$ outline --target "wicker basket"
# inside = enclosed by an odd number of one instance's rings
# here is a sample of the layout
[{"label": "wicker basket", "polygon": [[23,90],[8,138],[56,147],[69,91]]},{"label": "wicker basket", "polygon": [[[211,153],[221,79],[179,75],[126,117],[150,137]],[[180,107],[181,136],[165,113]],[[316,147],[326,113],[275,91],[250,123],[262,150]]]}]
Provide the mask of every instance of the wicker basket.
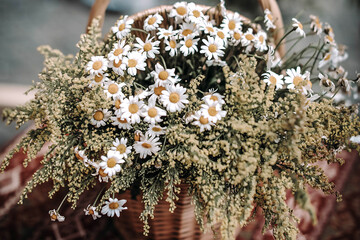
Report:
[{"label": "wicker basket", "polygon": [[[165,201],[165,197],[160,200],[154,211],[154,219],[149,219],[150,231],[149,236],[143,236],[143,222],[138,218],[145,207],[141,201],[141,196],[137,196],[137,199],[131,199],[131,192],[127,191],[119,196],[122,199],[127,199],[127,204],[128,210],[122,212],[122,216],[114,222],[118,230],[124,239],[154,239],[159,240],[182,239],[202,240],[209,239],[217,239],[221,237],[217,234],[213,235],[213,231],[209,230],[204,233],[201,231],[195,219],[194,211],[194,207],[191,203],[191,196],[188,195],[188,184],[180,184],[181,191],[178,195],[179,199],[176,203],[176,208],[173,214],[169,212],[169,203]],[[164,20],[160,27],[167,27],[172,23],[166,14],[171,11],[172,6],[160,6],[155,8],[149,9],[131,16],[130,18],[134,19],[133,27],[143,29],[143,23],[147,16],[153,14],[158,13],[162,15]],[[282,18],[277,4],[275,0],[258,0],[263,9],[268,9],[272,12],[276,19],[277,31],[274,33],[275,43],[282,37],[283,33]],[[105,13],[105,11],[110,0],[96,0],[90,13],[88,24],[89,26],[93,18],[100,16],[103,21]],[[211,8],[208,12],[211,18],[215,20],[217,24],[223,19],[215,8]],[[146,34],[136,31],[131,33],[144,39]],[[283,56],[284,48],[282,45],[278,50],[279,54]],[[206,10],[211,7],[205,6],[200,6]],[[246,21],[248,19],[242,16]]]}]

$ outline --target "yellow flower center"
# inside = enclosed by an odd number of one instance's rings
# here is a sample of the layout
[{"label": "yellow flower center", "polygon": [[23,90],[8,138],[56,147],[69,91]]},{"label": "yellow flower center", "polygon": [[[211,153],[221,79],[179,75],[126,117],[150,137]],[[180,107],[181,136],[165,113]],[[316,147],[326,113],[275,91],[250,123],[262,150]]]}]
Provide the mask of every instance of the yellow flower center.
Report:
[{"label": "yellow flower center", "polygon": [[208,27],[205,28],[210,32],[214,32],[214,29],[213,28],[208,26]]},{"label": "yellow flower center", "polygon": [[206,118],[202,116],[201,116],[199,120],[200,123],[204,125],[207,124],[208,124],[209,120],[208,122],[208,118]]},{"label": "yellow flower center", "polygon": [[215,107],[213,106],[211,107],[209,107],[208,112],[210,116],[216,116],[217,115],[217,111]]},{"label": "yellow flower center", "polygon": [[331,57],[331,54],[327,54],[324,59],[324,60],[328,61]]},{"label": "yellow flower center", "polygon": [[122,60],[119,60],[119,61],[117,64],[114,59],[113,64],[113,65],[115,68],[119,68],[122,63]]},{"label": "yellow flower center", "polygon": [[215,44],[211,44],[208,46],[208,50],[212,53],[216,52],[217,50],[217,46]]},{"label": "yellow flower center", "polygon": [[140,139],[140,134],[136,133],[134,135],[134,139],[135,141],[139,141]]},{"label": "yellow flower center", "polygon": [[140,107],[136,104],[130,104],[128,108],[130,113],[134,114],[138,112],[139,108]]},{"label": "yellow flower center", "polygon": [[236,24],[234,20],[230,20],[228,24],[229,31],[230,30],[234,30],[236,26]]},{"label": "yellow flower center", "polygon": [[298,76],[295,76],[293,80],[293,84],[296,86],[301,82],[303,81],[303,78]]},{"label": "yellow flower center", "polygon": [[127,123],[127,120],[125,119],[117,118],[117,119],[119,122],[125,124],[123,123]]},{"label": "yellow flower center", "polygon": [[158,127],[154,127],[151,129],[155,132],[160,132],[162,129]]},{"label": "yellow flower center", "polygon": [[114,94],[118,92],[119,88],[117,84],[115,84],[113,83],[109,85],[108,90],[109,93]]},{"label": "yellow flower center", "polygon": [[187,13],[187,9],[185,7],[181,6],[176,9],[176,10],[178,14],[182,16],[186,14]]},{"label": "yellow flower center", "polygon": [[302,30],[303,30],[303,25],[299,22],[298,24],[297,22],[298,27]]},{"label": "yellow flower center", "polygon": [[261,43],[264,43],[264,36],[262,35],[260,35],[259,39]]},{"label": "yellow flower center", "polygon": [[109,208],[115,210],[113,209],[117,209],[119,206],[120,205],[116,202],[112,202],[109,204]]},{"label": "yellow flower center", "polygon": [[155,17],[151,17],[150,19],[149,17],[148,24],[151,25],[152,25],[156,22],[157,18]]},{"label": "yellow flower center", "polygon": [[191,29],[185,29],[182,31],[182,35],[186,36],[193,33]]},{"label": "yellow flower center", "polygon": [[151,50],[152,50],[152,46],[151,43],[145,43],[143,49],[145,49],[143,50],[147,52]]},{"label": "yellow flower center", "polygon": [[167,80],[168,76],[169,78],[169,73],[166,71],[165,70],[161,71],[158,75],[159,79],[163,80]]},{"label": "yellow flower center", "polygon": [[193,44],[193,41],[190,39],[186,40],[185,43],[186,47],[190,48]]},{"label": "yellow flower center", "polygon": [[239,40],[241,38],[241,34],[239,32],[235,32],[233,36],[234,36],[235,40]]},{"label": "yellow flower center", "polygon": [[123,31],[125,28],[125,23],[121,23],[123,24],[119,25],[119,29],[118,27],[119,31]]},{"label": "yellow flower center", "polygon": [[273,21],[273,18],[272,14],[267,14],[268,19],[271,21]]},{"label": "yellow flower center", "polygon": [[116,99],[115,102],[115,108],[119,109],[121,104],[121,101],[118,99]]},{"label": "yellow flower center", "polygon": [[94,115],[93,114],[93,118],[97,121],[99,121],[103,120],[104,116],[103,112],[101,111],[96,111]]},{"label": "yellow flower center", "polygon": [[214,101],[218,101],[218,97],[213,95],[209,98]]},{"label": "yellow flower center", "polygon": [[326,38],[331,44],[334,40],[331,36],[327,35]]},{"label": "yellow flower center", "polygon": [[102,66],[102,61],[95,61],[92,66],[94,70],[99,70]]},{"label": "yellow flower center", "polygon": [[148,111],[148,115],[152,118],[153,118],[157,116],[157,112],[156,108],[150,108]]},{"label": "yellow flower center", "polygon": [[119,154],[122,154],[126,152],[126,146],[123,144],[121,144],[117,146],[116,150],[119,152],[121,153]]},{"label": "yellow flower center", "polygon": [[269,79],[270,83],[274,85],[276,85],[277,80],[274,76],[270,76]]},{"label": "yellow flower center", "polygon": [[99,75],[95,75],[95,82],[99,83],[100,82],[102,81],[103,77],[102,75],[97,76]]},{"label": "yellow flower center", "polygon": [[107,165],[110,169],[111,168],[115,167],[116,163],[116,159],[112,158],[110,158],[109,160],[108,158]]},{"label": "yellow flower center", "polygon": [[154,88],[154,93],[158,96],[159,96],[163,93],[161,92],[166,89],[165,87],[161,86]]},{"label": "yellow flower center", "polygon": [[118,56],[123,53],[123,49],[121,48],[119,48],[115,50],[114,53],[115,56]]},{"label": "yellow flower center", "polygon": [[226,38],[225,37],[225,35],[222,31],[218,31],[217,34],[217,36],[221,38],[222,39]]},{"label": "yellow flower center", "polygon": [[254,36],[251,34],[247,34],[246,33],[245,38],[250,41],[254,39]]},{"label": "yellow flower center", "polygon": [[166,32],[162,34],[165,36],[170,36],[172,34],[170,32]]},{"label": "yellow flower center", "polygon": [[142,147],[143,147],[148,149],[152,147],[151,144],[147,143],[142,143]]},{"label": "yellow flower center", "polygon": [[133,59],[129,59],[128,62],[128,67],[130,67],[131,68],[136,66],[137,64],[137,60]]},{"label": "yellow flower center", "polygon": [[99,175],[102,177],[107,177],[108,176],[107,173],[104,172],[104,169],[100,168],[99,171]]},{"label": "yellow flower center", "polygon": [[51,218],[52,220],[56,220],[57,219],[57,215],[53,213],[51,216]]},{"label": "yellow flower center", "polygon": [[201,14],[198,10],[193,10],[192,12],[194,17],[195,16],[197,18],[201,16]]},{"label": "yellow flower center", "polygon": [[91,209],[90,208],[88,212],[90,215],[94,215],[94,211]]},{"label": "yellow flower center", "polygon": [[169,97],[170,102],[175,103],[177,103],[180,99],[180,97],[178,93],[171,93]]},{"label": "yellow flower center", "polygon": [[170,47],[172,48],[176,48],[176,42],[173,40],[172,39],[169,43]]}]

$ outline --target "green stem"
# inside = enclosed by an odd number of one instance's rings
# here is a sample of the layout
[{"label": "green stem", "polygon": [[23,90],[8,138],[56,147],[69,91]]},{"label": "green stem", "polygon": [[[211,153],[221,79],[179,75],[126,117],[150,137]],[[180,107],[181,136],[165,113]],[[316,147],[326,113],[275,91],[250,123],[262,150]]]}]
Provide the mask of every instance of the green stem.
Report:
[{"label": "green stem", "polygon": [[[317,51],[314,51],[314,53],[308,60],[303,67],[304,70],[308,64],[309,64],[312,59],[317,53]],[[318,47],[319,47],[321,43],[320,39],[317,46]],[[319,51],[323,50],[322,49],[322,47],[321,47]],[[316,59],[316,57],[314,62],[315,64]]]},{"label": "green stem", "polygon": [[142,32],[146,34],[148,34],[150,33],[142,29],[136,28],[130,28],[131,31],[137,31]]},{"label": "green stem", "polygon": [[310,74],[312,74],[314,67],[319,56],[321,52],[325,45],[325,43],[324,43],[319,50],[314,60],[313,65],[310,71]]},{"label": "green stem", "polygon": [[163,64],[165,69],[167,69],[166,63],[162,55],[158,55],[160,58]]},{"label": "green stem", "polygon": [[69,193],[67,193],[60,204],[56,211],[57,212],[59,212],[60,209],[63,204]]},{"label": "green stem", "polygon": [[294,31],[295,31],[295,28],[293,28],[283,36],[277,44],[274,50],[275,53],[276,51],[279,47],[284,39]]},{"label": "green stem", "polygon": [[93,204],[92,203],[92,207],[93,205],[94,207],[97,202],[101,194],[102,193],[106,186],[104,186],[100,191],[97,196]]}]

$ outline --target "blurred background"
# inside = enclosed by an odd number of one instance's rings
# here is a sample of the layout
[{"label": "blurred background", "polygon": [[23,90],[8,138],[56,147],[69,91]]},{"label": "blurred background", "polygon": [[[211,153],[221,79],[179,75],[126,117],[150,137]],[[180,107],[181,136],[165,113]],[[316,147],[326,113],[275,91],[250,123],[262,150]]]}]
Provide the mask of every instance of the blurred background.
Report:
[{"label": "blurred background", "polygon": [[[13,106],[23,101],[21,94],[29,88],[33,80],[37,81],[37,75],[43,67],[43,58],[36,50],[39,45],[47,45],[60,50],[65,54],[73,54],[77,52],[76,44],[81,33],[85,32],[88,16],[93,0],[0,0],[0,90],[10,90],[0,95],[0,103],[6,102],[10,97],[15,100],[5,105]],[[296,16],[300,21],[308,22],[310,14],[317,15],[322,22],[328,22],[334,29],[336,42],[348,46],[349,59],[341,64],[349,73],[348,78],[353,79],[360,70],[360,0],[277,0],[283,15],[285,26],[288,27],[291,23],[291,18]],[[328,219],[329,224],[323,231],[321,239],[360,239],[360,190],[358,186],[360,179],[359,173],[360,167],[358,158],[350,174],[345,174],[350,176],[343,189],[344,201],[333,210],[333,214]],[[122,14],[130,15],[145,9],[164,4],[172,4],[177,1],[153,0],[139,0],[135,1],[123,0],[112,0],[107,13],[103,29],[105,34]],[[252,19],[262,13],[257,0],[226,0],[226,7]],[[25,126],[17,131],[13,125],[7,127],[4,122],[0,120],[0,150],[17,135],[29,125]],[[219,1],[211,0],[197,0],[196,3],[214,6]],[[5,217],[0,220],[1,226],[5,227],[9,225]],[[360,100],[354,98],[349,102],[356,103]],[[0,104],[0,112],[4,106]]]}]

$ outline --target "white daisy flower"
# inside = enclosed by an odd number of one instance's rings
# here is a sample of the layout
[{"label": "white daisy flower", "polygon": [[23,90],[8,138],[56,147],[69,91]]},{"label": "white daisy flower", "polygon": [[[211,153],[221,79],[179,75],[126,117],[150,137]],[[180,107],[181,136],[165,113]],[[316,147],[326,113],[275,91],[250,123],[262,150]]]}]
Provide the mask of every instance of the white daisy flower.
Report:
[{"label": "white daisy flower", "polygon": [[144,105],[142,113],[142,117],[144,117],[144,121],[149,123],[151,124],[155,124],[158,122],[162,122],[162,121],[161,117],[166,116],[166,111],[158,107],[156,107],[156,99],[157,98],[153,97],[149,99],[149,103],[148,105]]},{"label": "white daisy flower", "polygon": [[297,86],[304,81],[308,79],[308,72],[307,72],[304,74],[301,73],[301,71],[300,67],[297,67],[295,71],[295,69],[287,69],[287,71],[286,72],[288,76],[285,76],[285,83],[290,84],[286,87],[289,89],[293,89]]},{"label": "white daisy flower", "polygon": [[226,111],[224,111],[221,109],[221,105],[217,102],[211,101],[207,102],[206,103],[201,105],[201,110],[200,110],[203,117],[208,119],[210,122],[214,122],[215,123],[222,118],[226,116]]},{"label": "white daisy flower", "polygon": [[211,121],[209,121],[209,118],[204,117],[201,111],[197,111],[193,116],[193,120],[192,125],[199,126],[200,128],[200,132],[202,132],[206,130],[211,130],[211,126],[215,125],[215,123]]},{"label": "white daisy flower", "polygon": [[196,24],[198,24],[204,21],[204,15],[202,11],[203,11],[202,7],[191,2],[192,3],[188,3],[188,14],[186,18],[188,22],[192,22]]},{"label": "white daisy flower", "polygon": [[132,146],[127,146],[127,138],[121,138],[119,142],[119,140],[117,137],[113,143],[113,147],[111,147],[111,150],[117,152],[119,157],[126,159],[131,152]]},{"label": "white daisy flower", "polygon": [[101,156],[102,161],[99,164],[99,165],[109,177],[111,177],[122,170],[120,164],[126,162],[122,159],[121,159],[117,153],[113,151],[108,151],[107,156]]},{"label": "white daisy flower", "polygon": [[255,36],[253,34],[253,30],[254,29],[250,28],[241,36],[241,42],[242,46],[248,46],[253,42],[255,41]]},{"label": "white daisy flower", "polygon": [[163,17],[159,14],[157,13],[153,15],[150,15],[145,19],[144,24],[144,29],[147,31],[157,30],[157,29],[162,22],[163,21]]},{"label": "white daisy flower", "polygon": [[169,52],[169,55],[172,57],[176,55],[177,55],[177,51],[180,46],[181,45],[177,42],[177,38],[175,36],[171,36],[169,40],[166,39],[165,42],[166,48],[165,46],[165,51]]},{"label": "white daisy flower", "polygon": [[236,30],[238,31],[233,31],[230,35],[230,40],[228,42],[229,45],[236,46],[240,44],[243,33],[241,30]]},{"label": "white daisy flower", "polygon": [[299,22],[296,18],[292,18],[293,23],[292,25],[297,33],[301,36],[306,37],[306,34],[304,30],[303,31],[303,26],[301,22]]},{"label": "white daisy flower", "polygon": [[147,35],[145,42],[141,40],[141,39],[137,37],[136,39],[137,43],[135,44],[134,45],[135,49],[136,49],[141,53],[145,54],[147,58],[155,58],[155,54],[159,54],[160,53],[159,48],[160,41],[151,41],[156,37],[153,37],[149,39],[150,35]]},{"label": "white daisy flower", "polygon": [[123,100],[124,97],[121,95],[114,97],[114,105],[113,109],[115,114],[118,114],[120,111],[120,105]]},{"label": "white daisy flower", "polygon": [[121,112],[123,113],[121,117],[123,119],[127,119],[128,122],[132,124],[139,123],[140,121],[140,117],[142,109],[144,105],[144,102],[139,100],[138,96],[130,96],[129,99],[124,99],[120,106],[121,108]]},{"label": "white daisy flower", "polygon": [[182,38],[184,38],[189,35],[197,36],[199,35],[198,32],[197,25],[194,23],[189,23],[185,22],[180,25],[179,36]]},{"label": "white daisy flower", "polygon": [[110,62],[115,62],[113,63],[118,64],[122,59],[122,57],[126,55],[130,49],[130,47],[129,45],[125,45],[126,43],[126,41],[124,40],[120,41],[120,39],[117,44],[116,42],[113,46],[113,47],[112,51],[108,54],[108,58]]},{"label": "white daisy flower", "polygon": [[158,125],[151,124],[148,129],[147,132],[147,133],[150,137],[155,136],[159,136],[165,134],[166,127],[162,127]]},{"label": "white daisy flower", "polygon": [[125,95],[121,92],[121,88],[126,85],[125,83],[121,83],[119,84],[113,81],[109,81],[105,86],[104,88],[105,88],[104,92],[106,93],[108,98],[112,97],[115,98],[119,98],[117,97],[123,98],[124,96]]},{"label": "white daisy flower", "polygon": [[255,36],[255,42],[254,46],[258,51],[263,52],[267,50],[268,49],[266,41],[267,40],[267,36],[266,32],[262,31],[259,31]]},{"label": "white daisy flower", "polygon": [[169,16],[170,17],[174,17],[177,24],[183,21],[186,16],[187,18],[188,13],[188,9],[187,4],[186,2],[178,2],[174,4],[174,8],[170,11]]},{"label": "white daisy flower", "polygon": [[106,73],[102,74],[95,75],[91,76],[90,74],[91,81],[92,80],[90,84],[89,83],[89,87],[93,87],[98,85],[103,86],[109,81],[109,80],[108,76],[110,76]]},{"label": "white daisy flower", "polygon": [[102,75],[107,70],[108,66],[108,60],[102,56],[92,56],[90,62],[88,62],[86,66],[86,70],[89,71],[91,76],[98,75]]},{"label": "white daisy flower", "polygon": [[325,55],[322,60],[320,60],[318,64],[318,68],[321,68],[329,63],[334,66],[336,66],[338,62],[338,57],[339,53],[337,49],[335,47],[331,47],[330,49]]},{"label": "white daisy flower", "polygon": [[142,89],[136,89],[135,93],[135,97],[136,96],[141,100],[145,99],[147,97],[153,93],[151,92],[148,88],[144,90]]},{"label": "white daisy flower", "polygon": [[167,29],[163,28],[158,28],[157,31],[158,29],[157,36],[158,34],[158,39],[162,39],[166,40],[173,36],[177,34],[178,31],[177,30],[173,30],[173,26],[171,26]]},{"label": "white daisy flower", "polygon": [[242,26],[242,17],[236,12],[232,14],[229,14],[225,15],[223,20],[221,24],[221,27],[224,29],[228,30],[229,32],[239,30],[241,30]]},{"label": "white daisy flower", "polygon": [[123,76],[124,74],[124,70],[126,67],[126,66],[123,62],[121,58],[117,63],[116,63],[114,59],[113,61],[109,62],[109,68],[111,68],[114,72],[120,76]]},{"label": "white daisy flower", "polygon": [[309,16],[311,20],[310,27],[314,33],[315,32],[317,35],[321,35],[323,29],[322,24],[319,19],[318,16],[311,15]]},{"label": "white daisy flower", "polygon": [[108,217],[112,217],[115,215],[120,218],[120,214],[122,211],[127,209],[127,207],[123,207],[123,205],[127,202],[125,199],[119,200],[116,198],[109,198],[109,201],[105,201],[105,205],[102,208],[101,212],[103,215],[107,215]]},{"label": "white daisy flower", "polygon": [[140,138],[140,141],[136,141],[134,145],[133,146],[136,152],[140,154],[140,158],[146,158],[147,156],[151,156],[152,154],[156,154],[160,149],[159,145],[161,145],[160,141],[159,143],[159,138],[154,136],[150,137],[147,133],[144,137]]},{"label": "white daisy flower", "polygon": [[117,25],[111,28],[113,33],[116,34],[117,38],[120,39],[121,39],[130,33],[131,26],[134,22],[134,20],[129,18],[127,15],[122,18],[124,19],[119,20],[117,23]]},{"label": "white daisy flower", "polygon": [[135,142],[137,142],[142,141],[145,137],[143,133],[139,130],[136,130],[134,134],[134,138]]},{"label": "white daisy flower", "polygon": [[180,41],[180,46],[181,44],[180,51],[185,55],[183,56],[188,56],[189,54],[193,54],[198,51],[197,45],[199,40],[200,39],[194,39],[194,35],[189,35],[184,38],[184,39]]},{"label": "white daisy flower", "polygon": [[264,21],[267,32],[270,29],[276,29],[276,25],[274,23],[274,18],[271,11],[269,9],[265,9],[264,12]]},{"label": "white daisy flower", "polygon": [[96,110],[92,117],[90,121],[92,125],[95,125],[97,127],[104,126],[106,125],[106,121],[108,121],[111,115],[111,112],[108,111],[108,109],[99,109],[97,110]]},{"label": "white daisy flower", "polygon": [[333,46],[336,46],[336,43],[334,38],[329,35],[326,35],[325,34],[324,39],[325,44],[329,44]]},{"label": "white daisy flower", "polygon": [[161,94],[160,98],[163,104],[167,109],[168,111],[173,112],[179,111],[186,106],[184,104],[190,103],[187,99],[187,95],[185,94],[186,90],[186,88],[181,87],[178,83],[176,86],[174,85],[169,86],[166,90],[162,91],[162,96]]},{"label": "white daisy flower", "polygon": [[104,169],[101,168],[99,164],[100,163],[94,162],[92,162],[91,165],[95,168],[96,172],[91,174],[93,176],[98,176],[99,183],[100,182],[108,182],[110,178],[107,173],[104,172]]},{"label": "white daisy flower", "polygon": [[223,29],[215,28],[215,34],[216,38],[220,39],[225,47],[226,47],[228,43],[228,39],[230,36],[229,32],[225,29]]},{"label": "white daisy flower", "polygon": [[350,139],[351,142],[358,144],[360,144],[360,135],[356,136],[352,136]]},{"label": "white daisy flower", "polygon": [[281,79],[283,79],[283,75],[279,75],[269,70],[266,73],[262,74],[263,80],[267,85],[274,85],[276,88],[276,90],[281,89],[283,87],[284,81]]},{"label": "white daisy flower", "polygon": [[88,163],[89,161],[88,157],[85,154],[85,150],[79,150],[77,146],[74,150],[75,157],[79,160],[83,162],[86,167],[90,166],[89,165]]},{"label": "white daisy flower", "polygon": [[302,86],[302,91],[304,95],[312,94],[313,92],[312,87],[312,83],[309,78],[310,74],[310,72],[306,72],[305,74],[307,75],[307,79],[305,79],[306,83],[305,86]]},{"label": "white daisy flower", "polygon": [[122,115],[121,110],[120,110],[115,117],[111,117],[112,122],[113,121],[112,125],[117,126],[118,126],[119,129],[123,129],[128,130],[132,128],[131,124],[127,119],[122,117]]},{"label": "white daisy flower", "polygon": [[201,99],[206,102],[207,102],[211,100],[212,101],[219,103],[221,105],[225,104],[224,97],[224,96],[216,92],[216,90],[212,89],[210,89],[209,92],[210,93],[206,95]]},{"label": "white daisy flower", "polygon": [[320,80],[319,84],[322,89],[326,91],[331,90],[329,91],[334,92],[335,88],[335,84],[330,80],[326,74],[324,75],[320,73],[319,72],[318,77]]},{"label": "white daisy flower", "polygon": [[325,23],[323,29],[325,34],[331,36],[333,38],[335,38],[335,35],[332,27],[327,23]]},{"label": "white daisy flower", "polygon": [[175,75],[175,68],[171,69],[166,69],[158,63],[155,66],[155,70],[150,73],[153,78],[154,76],[154,79],[156,83],[158,82],[160,86],[165,86],[169,84],[173,84],[176,82]]},{"label": "white daisy flower", "polygon": [[215,35],[216,33],[216,31],[214,26],[211,22],[207,21],[205,21],[199,24],[199,30],[203,31],[205,35],[206,34]]},{"label": "white daisy flower", "polygon": [[220,57],[224,56],[224,52],[223,50],[224,48],[223,43],[219,38],[215,38],[208,36],[207,37],[207,41],[206,39],[202,39],[202,40],[205,45],[202,45],[201,48],[200,53],[204,53],[208,60],[212,59],[212,58],[216,60]]},{"label": "white daisy flower", "polygon": [[49,213],[51,221],[56,221],[63,222],[65,219],[65,217],[60,215],[57,211],[58,210],[52,209],[54,210],[50,210]]},{"label": "white daisy flower", "polygon": [[137,70],[144,71],[146,66],[145,59],[146,61],[146,57],[144,55],[137,51],[132,51],[134,52],[129,52],[127,56],[125,57],[124,57],[123,61],[125,64],[126,65],[128,74],[134,76],[137,74]]},{"label": "white daisy flower", "polygon": [[96,207],[95,206],[91,206],[90,203],[85,210],[84,208],[85,215],[91,215],[93,219],[93,220],[97,220],[96,219],[101,217],[101,214],[100,216],[99,212],[96,211]]},{"label": "white daisy flower", "polygon": [[151,97],[156,97],[156,98],[162,95],[162,91],[166,90],[166,87],[161,85],[160,83],[162,82],[158,81],[154,83],[155,84],[149,86],[149,90],[150,89],[152,93]]}]

